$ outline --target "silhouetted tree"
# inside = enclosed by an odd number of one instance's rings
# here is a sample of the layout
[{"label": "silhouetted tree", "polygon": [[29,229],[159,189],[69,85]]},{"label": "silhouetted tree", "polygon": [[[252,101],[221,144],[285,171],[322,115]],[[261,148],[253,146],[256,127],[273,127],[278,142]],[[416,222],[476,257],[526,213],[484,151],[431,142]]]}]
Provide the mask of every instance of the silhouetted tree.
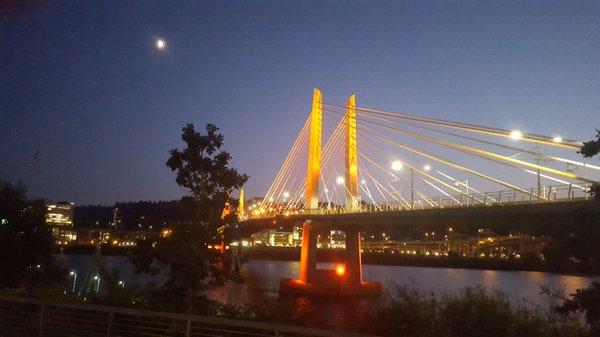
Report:
[{"label": "silhouetted tree", "polygon": [[[140,272],[155,272],[159,269],[166,272],[168,278],[165,284],[156,294],[157,298],[161,298],[163,305],[171,305],[170,310],[202,311],[204,303],[202,291],[222,283],[225,275],[216,263],[216,255],[208,246],[219,241],[217,230],[227,222],[221,218],[222,211],[231,191],[240,188],[249,178],[244,174],[240,174],[233,168],[229,167],[230,154],[219,150],[223,144],[224,137],[217,132],[218,128],[212,124],[206,124],[206,134],[198,133],[191,123],[182,128],[182,138],[186,145],[183,150],[173,149],[166,164],[176,175],[177,184],[190,190],[191,196],[182,198],[178,204],[178,216],[180,220],[173,226],[170,233],[161,238],[154,247],[140,245],[132,259]],[[230,223],[236,219],[229,219]]]},{"label": "silhouetted tree", "polygon": [[585,157],[592,157],[600,153],[600,130],[595,130],[597,131],[596,140],[591,140],[587,142],[584,142],[582,147],[580,151],[578,153],[582,154]]},{"label": "silhouetted tree", "polygon": [[[581,150],[577,152],[581,154],[585,157],[590,158],[600,153],[600,130],[597,130],[596,140],[592,140],[583,143]],[[591,196],[596,199],[600,201],[600,184],[596,182],[591,186],[590,191]]]},{"label": "silhouetted tree", "polygon": [[579,311],[585,312],[586,321],[590,324],[600,324],[600,282],[593,282],[588,288],[577,289],[575,293],[570,295],[572,297],[565,300],[563,304],[554,308],[558,312],[562,314],[566,314]]},{"label": "silhouetted tree", "polygon": [[44,203],[40,200],[29,202],[26,198],[25,188],[20,184],[14,185],[0,181],[0,276],[0,288],[29,288],[36,285],[52,283],[60,278],[59,268],[53,257],[53,241],[49,229],[44,222]]}]

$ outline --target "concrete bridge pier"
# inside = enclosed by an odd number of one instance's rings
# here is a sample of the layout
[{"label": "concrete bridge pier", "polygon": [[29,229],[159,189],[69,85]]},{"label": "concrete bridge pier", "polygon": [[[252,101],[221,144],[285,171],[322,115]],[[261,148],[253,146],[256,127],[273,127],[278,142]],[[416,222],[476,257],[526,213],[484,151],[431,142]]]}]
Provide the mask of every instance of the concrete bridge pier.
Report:
[{"label": "concrete bridge pier", "polygon": [[301,256],[300,265],[299,279],[302,283],[309,284],[315,284],[317,279],[317,234],[311,223],[311,220],[308,220],[303,223]]},{"label": "concrete bridge pier", "polygon": [[345,273],[347,274],[346,279],[343,285],[350,291],[355,291],[359,290],[362,284],[361,245],[361,237],[359,231],[346,231],[346,256]]},{"label": "concrete bridge pier", "polygon": [[334,269],[317,269],[317,230],[313,221],[308,220],[303,223],[303,232],[300,267],[298,279],[284,279],[280,281],[280,294],[284,296],[346,296],[375,297],[380,295],[380,284],[376,282],[362,282],[362,276],[360,232],[356,231],[346,231],[346,252],[344,261],[337,264]]}]

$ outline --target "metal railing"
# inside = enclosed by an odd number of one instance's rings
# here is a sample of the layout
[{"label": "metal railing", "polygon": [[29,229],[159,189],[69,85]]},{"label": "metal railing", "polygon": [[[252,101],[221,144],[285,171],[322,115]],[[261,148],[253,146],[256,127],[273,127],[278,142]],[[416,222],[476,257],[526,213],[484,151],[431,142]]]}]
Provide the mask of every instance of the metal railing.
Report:
[{"label": "metal railing", "polygon": [[222,337],[229,336],[284,336],[297,337],[302,336],[325,337],[368,337],[366,335],[259,322],[212,317],[140,310],[115,307],[81,304],[64,304],[32,299],[5,297],[0,297],[0,335],[7,337],[27,336],[86,337],[150,337],[167,336],[171,337],[216,336]]},{"label": "metal railing", "polygon": [[294,215],[299,214],[324,215],[383,212],[441,208],[474,207],[514,204],[539,203],[546,202],[581,200],[589,198],[588,186],[583,186],[571,184],[567,185],[559,185],[543,186],[542,190],[538,193],[536,189],[532,188],[525,190],[527,193],[514,190],[505,190],[481,193],[464,193],[440,197],[422,198],[415,200],[411,207],[410,201],[381,204],[370,204],[362,205],[355,209],[349,210],[340,205],[336,205],[328,207],[322,207],[317,209],[277,210],[269,211],[257,216],[251,216],[248,218],[270,218],[279,215]]}]

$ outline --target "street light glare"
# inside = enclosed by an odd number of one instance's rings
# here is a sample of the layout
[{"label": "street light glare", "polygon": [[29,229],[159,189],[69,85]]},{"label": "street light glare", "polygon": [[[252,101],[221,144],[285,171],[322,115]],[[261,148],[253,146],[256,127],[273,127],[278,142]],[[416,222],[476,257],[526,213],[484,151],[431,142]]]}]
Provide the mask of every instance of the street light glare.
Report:
[{"label": "street light glare", "polygon": [[556,136],[553,138],[553,142],[557,143],[561,143],[562,141],[562,137],[558,136]]},{"label": "street light glare", "polygon": [[343,185],[345,182],[345,178],[341,176],[338,176],[336,179],[336,183],[339,185]]},{"label": "street light glare", "polygon": [[403,165],[401,161],[395,160],[397,161],[393,161],[391,165],[392,170],[396,171],[400,171],[403,167]]},{"label": "street light glare", "polygon": [[286,192],[283,193],[283,197],[286,198],[288,198],[290,195],[290,193],[286,191]]},{"label": "street light glare", "polygon": [[510,138],[514,140],[518,140],[522,138],[523,135],[521,131],[517,130],[514,130],[510,132]]},{"label": "street light glare", "polygon": [[431,170],[431,166],[429,164],[425,164],[423,167],[424,171],[429,171]]}]

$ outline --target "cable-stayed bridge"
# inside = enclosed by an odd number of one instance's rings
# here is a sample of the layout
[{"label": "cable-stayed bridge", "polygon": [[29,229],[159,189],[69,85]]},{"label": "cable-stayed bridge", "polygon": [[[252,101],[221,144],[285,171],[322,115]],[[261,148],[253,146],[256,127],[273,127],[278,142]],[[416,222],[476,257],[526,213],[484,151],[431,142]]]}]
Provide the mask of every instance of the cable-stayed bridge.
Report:
[{"label": "cable-stayed bridge", "polygon": [[517,130],[510,130],[356,106],[356,96],[351,94],[345,105],[326,103],[319,89],[314,89],[311,111],[263,199],[241,210],[240,231],[252,232],[285,224],[303,224],[303,234],[300,279],[283,281],[281,286],[289,291],[308,291],[319,292],[332,287],[332,280],[316,270],[316,232],[325,228],[340,229],[346,232],[347,259],[339,292],[349,294],[376,292],[377,287],[362,282],[360,260],[360,232],[376,228],[409,224],[488,225],[512,223],[539,224],[568,221],[574,211],[588,212],[594,205],[588,200],[590,186],[600,178],[600,167],[576,160],[576,152],[582,147],[582,142],[555,135],[540,135]]}]

